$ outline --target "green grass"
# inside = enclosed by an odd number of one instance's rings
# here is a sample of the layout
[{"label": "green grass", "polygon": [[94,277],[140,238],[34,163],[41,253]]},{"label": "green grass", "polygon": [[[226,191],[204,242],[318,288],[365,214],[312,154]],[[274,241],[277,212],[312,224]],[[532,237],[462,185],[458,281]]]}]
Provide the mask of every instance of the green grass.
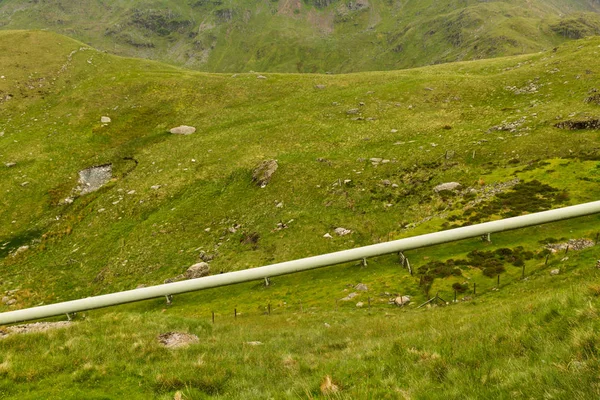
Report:
[{"label": "green grass", "polygon": [[21,0],[9,0],[0,3],[0,28],[5,29],[47,29],[78,39],[95,47],[115,54],[154,59],[190,68],[214,72],[243,72],[252,71],[321,73],[328,72],[341,73],[378,70],[390,70],[450,62],[538,52],[550,49],[565,41],[598,34],[600,27],[599,6],[586,0],[554,1],[477,1],[414,1],[396,2],[384,0],[373,0],[360,2],[334,1],[300,1],[280,0],[260,2],[246,0],[184,1],[111,1],[110,5],[97,1],[73,3],[61,1],[32,2]]},{"label": "green grass", "polygon": [[[257,79],[257,74],[209,74],[189,71],[149,61],[119,58],[49,32],[1,31],[0,40],[0,154],[0,290],[18,289],[15,306],[0,306],[5,311],[160,283],[199,261],[201,250],[217,256],[210,264],[213,274],[270,264],[435,231],[466,222],[476,209],[479,220],[598,200],[598,130],[567,131],[554,127],[557,121],[598,117],[597,104],[585,101],[599,84],[595,69],[600,38],[591,38],[566,44],[546,53],[398,71],[335,75],[265,74],[267,79]],[[466,297],[477,284],[475,300],[445,308],[415,309],[429,298],[414,276],[401,268],[395,255],[369,260],[367,268],[351,263],[274,279],[270,288],[256,282],[174,297],[174,306],[166,307],[163,299],[85,313],[71,329],[11,337],[0,340],[0,392],[6,398],[99,397],[173,398],[178,390],[189,398],[319,397],[321,381],[329,374],[344,398],[482,398],[597,397],[597,247],[551,256],[546,266],[543,258],[524,259],[527,280],[521,281],[522,267],[505,263],[498,292],[496,278],[465,264],[460,276],[435,277],[428,292],[452,300],[454,283],[467,285]],[[491,244],[474,239],[406,252],[415,270],[434,261],[467,259],[470,252],[522,247],[523,251],[542,252],[545,238],[596,238],[599,217],[593,216],[493,235]],[[80,169],[112,162],[115,178],[99,191],[62,203],[73,192]],[[199,334],[201,343],[175,352],[159,348],[155,336],[174,329]],[[252,168],[265,159],[278,159],[279,167],[271,182],[262,190],[252,183]],[[437,184],[456,180],[476,194],[438,195],[432,190]],[[523,183],[500,195],[483,198],[492,185],[516,179]],[[185,123],[199,129],[191,136],[169,135],[168,129]],[[402,310],[388,304],[391,297],[409,294],[413,305]],[[370,287],[352,302],[340,302],[360,282]],[[339,238],[332,231],[340,226],[354,231]],[[491,129],[517,121],[516,131]],[[29,249],[14,257],[10,254],[26,243]],[[258,235],[257,244],[243,242],[247,235]],[[386,158],[391,162],[372,165],[370,158]],[[257,348],[243,344],[254,339],[265,343]],[[113,120],[105,127],[99,121],[104,114]],[[562,271],[557,277],[548,275],[556,267]],[[273,314],[263,315],[269,303]],[[279,221],[289,225],[276,231]]]}]

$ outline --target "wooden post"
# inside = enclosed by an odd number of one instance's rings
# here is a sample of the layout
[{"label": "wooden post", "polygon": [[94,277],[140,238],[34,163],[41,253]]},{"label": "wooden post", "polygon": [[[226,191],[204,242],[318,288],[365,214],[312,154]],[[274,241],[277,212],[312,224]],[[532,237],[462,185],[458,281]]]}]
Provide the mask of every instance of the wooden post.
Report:
[{"label": "wooden post", "polygon": [[500,275],[498,275],[497,278],[497,288],[501,287],[500,286]]},{"label": "wooden post", "polygon": [[522,281],[525,277],[525,265],[523,265],[522,270]]},{"label": "wooden post", "polygon": [[550,254],[547,254],[546,257],[545,262],[545,266],[547,266]]},{"label": "wooden post", "polygon": [[568,244],[565,250],[565,255],[568,253],[569,249],[569,245]]},{"label": "wooden post", "polygon": [[212,312],[212,322],[214,325],[215,321],[215,314],[213,310]]},{"label": "wooden post", "polygon": [[269,302],[268,307],[268,315],[272,314],[271,313],[271,305]]},{"label": "wooden post", "polygon": [[234,308],[234,319],[237,319],[237,310],[238,309]]},{"label": "wooden post", "polygon": [[362,262],[362,266],[365,267],[367,267],[368,263],[367,265],[367,261],[366,258],[363,258]]},{"label": "wooden post", "polygon": [[457,301],[457,290],[454,290],[454,303],[458,302]]}]

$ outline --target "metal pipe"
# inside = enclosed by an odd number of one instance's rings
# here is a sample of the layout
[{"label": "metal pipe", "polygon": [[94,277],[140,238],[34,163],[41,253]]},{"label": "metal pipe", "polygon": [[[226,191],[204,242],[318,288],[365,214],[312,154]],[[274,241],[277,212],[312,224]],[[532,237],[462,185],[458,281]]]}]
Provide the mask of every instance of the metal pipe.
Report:
[{"label": "metal pipe", "polygon": [[166,284],[103,295],[26,309],[0,313],[0,325],[61,315],[165,296],[246,282],[318,268],[388,254],[480,236],[486,234],[522,228],[567,219],[600,213],[600,201],[578,205],[474,225],[372,245],[249,269]]}]

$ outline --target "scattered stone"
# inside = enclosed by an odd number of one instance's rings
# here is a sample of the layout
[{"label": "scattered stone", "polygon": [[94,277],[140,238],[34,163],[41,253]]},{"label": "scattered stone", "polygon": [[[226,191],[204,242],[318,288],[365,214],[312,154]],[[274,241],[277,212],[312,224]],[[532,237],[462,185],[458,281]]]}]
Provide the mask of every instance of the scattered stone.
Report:
[{"label": "scattered stone", "polygon": [[350,115],[354,115],[359,113],[359,109],[357,108],[353,108],[355,109],[350,109],[346,111],[346,114]]},{"label": "scattered stone", "polygon": [[259,341],[251,341],[244,343],[251,346],[259,346],[263,345],[263,343]]},{"label": "scattered stone", "polygon": [[391,132],[392,133],[396,133],[399,131],[396,129],[391,129],[390,133]]},{"label": "scattered stone", "polygon": [[252,179],[259,187],[264,188],[271,180],[273,175],[278,168],[278,164],[276,160],[265,160],[260,163],[254,170],[252,175]]},{"label": "scattered stone", "polygon": [[95,166],[79,171],[79,177],[78,186],[75,190],[80,195],[84,195],[98,190],[112,179],[112,164],[105,164],[103,165]]},{"label": "scattered stone", "polygon": [[390,180],[386,179],[384,180],[382,180],[381,183],[385,186],[390,186],[391,184]]},{"label": "scattered stone", "polygon": [[394,304],[396,304],[398,306],[403,306],[409,304],[411,300],[410,296],[399,296],[394,299]]},{"label": "scattered stone", "polygon": [[561,251],[567,249],[567,247],[571,250],[580,250],[594,246],[594,241],[588,239],[583,238],[579,239],[571,239],[564,243],[557,243],[549,244],[544,247],[555,252]]},{"label": "scattered stone", "polygon": [[364,306],[364,303],[362,302],[358,302],[357,304],[356,302],[356,307],[360,308]]},{"label": "scattered stone", "polygon": [[559,274],[560,272],[560,270],[558,269],[554,269],[550,271],[550,275],[554,276]]},{"label": "scattered stone", "polygon": [[363,284],[364,283],[360,283],[355,286],[355,290],[362,291],[368,291],[368,289],[367,285]]},{"label": "scattered stone", "polygon": [[324,323],[324,326],[327,328],[331,328],[331,325],[328,323]]},{"label": "scattered stone", "polygon": [[353,299],[354,298],[360,294],[353,292],[352,292],[345,297],[340,300],[345,301],[349,301]]},{"label": "scattered stone", "polygon": [[284,204],[283,206],[283,202],[279,202],[276,206],[276,208],[283,208]]},{"label": "scattered stone", "polygon": [[16,166],[16,163],[14,162],[9,162],[5,163],[5,165],[8,169],[9,168]]},{"label": "scattered stone", "polygon": [[[207,263],[211,261],[215,258],[215,255],[213,254],[209,254],[204,251],[202,251],[199,253],[199,257],[203,262]],[[206,228],[209,229],[210,231],[210,228]]]},{"label": "scattered stone", "polygon": [[438,193],[442,191],[449,191],[459,189],[461,188],[461,184],[457,182],[448,182],[436,186],[433,190],[435,191],[434,192]]},{"label": "scattered stone", "polygon": [[352,231],[345,228],[339,227],[337,228],[335,228],[335,233],[340,236],[344,236],[349,234],[353,232]]},{"label": "scattered stone", "polygon": [[394,183],[394,184],[391,185],[392,188],[398,188],[399,186],[399,185]]},{"label": "scattered stone", "polygon": [[5,304],[9,306],[16,304],[17,300],[15,299],[11,299]]},{"label": "scattered stone", "polygon": [[156,190],[160,189],[161,185],[154,185],[150,187],[152,188],[150,189]]},{"label": "scattered stone", "polygon": [[6,296],[4,296],[1,301],[2,301],[3,304],[8,304],[8,303],[11,299],[10,297]]},{"label": "scattered stone", "polygon": [[131,190],[127,192],[127,195],[132,195],[136,193],[136,192],[135,190]]},{"label": "scattered stone", "polygon": [[178,348],[187,346],[199,342],[199,338],[195,335],[187,333],[179,332],[167,332],[158,336],[159,343],[168,348]]},{"label": "scattered stone", "polygon": [[200,277],[208,276],[210,272],[210,268],[208,263],[204,262],[200,262],[191,266],[186,270],[185,275],[186,278],[189,279],[202,278]]},{"label": "scattered stone", "polygon": [[106,124],[107,124],[111,122],[111,118],[107,116],[102,116],[101,119],[101,123]]},{"label": "scattered stone", "polygon": [[267,79],[267,77],[262,75],[259,75],[258,74],[257,79]]},{"label": "scattered stone", "polygon": [[171,134],[188,135],[192,134],[196,132],[196,128],[192,126],[180,125],[182,126],[175,127],[170,129],[169,131]]},{"label": "scattered stone", "polygon": [[25,182],[21,183],[21,186],[24,187],[29,185],[29,182]]},{"label": "scattered stone", "polygon": [[28,324],[16,325],[3,328],[3,331],[0,331],[0,338],[7,336],[10,334],[15,334],[34,333],[45,332],[52,329],[65,328],[71,325],[71,321],[60,321],[58,322],[39,322]]},{"label": "scattered stone", "polygon": [[58,204],[64,205],[68,205],[73,203],[74,202],[74,198],[70,197],[68,197],[64,199]]},{"label": "scattered stone", "polygon": [[313,86],[317,89],[322,90],[326,88],[326,85],[320,84]]},{"label": "scattered stone", "polygon": [[322,236],[325,238],[332,238],[332,236],[328,233],[327,233]]},{"label": "scattered stone", "polygon": [[526,117],[523,117],[518,120],[514,121],[504,121],[500,124],[492,127],[488,129],[487,133],[490,133],[496,131],[506,131],[514,133],[515,132],[526,122]]}]

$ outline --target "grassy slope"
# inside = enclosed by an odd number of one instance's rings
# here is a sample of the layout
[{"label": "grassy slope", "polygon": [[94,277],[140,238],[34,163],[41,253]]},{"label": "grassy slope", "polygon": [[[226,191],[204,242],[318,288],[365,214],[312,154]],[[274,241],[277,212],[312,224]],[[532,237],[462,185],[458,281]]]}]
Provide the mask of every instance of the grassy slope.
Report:
[{"label": "grassy slope", "polygon": [[116,1],[106,2],[95,0],[74,3],[60,0],[37,2],[11,0],[0,3],[0,25],[5,29],[50,29],[70,36],[117,54],[156,59],[205,71],[220,72],[236,72],[253,70],[276,72],[342,72],[397,69],[446,62],[529,53],[551,48],[567,39],[597,34],[600,24],[597,4],[584,0],[553,2],[536,0],[525,3],[521,1],[413,1],[393,2],[378,0],[352,2],[332,1],[238,1]]},{"label": "grassy slope", "polygon": [[[211,265],[213,273],[262,265],[439,229],[450,215],[465,220],[471,211],[455,201],[442,216],[405,230],[403,226],[440,213],[449,203],[431,192],[435,184],[455,180],[473,188],[518,177],[526,181],[537,179],[569,193],[569,198],[552,206],[597,200],[597,131],[565,132],[552,127],[557,118],[597,116],[597,105],[582,102],[598,84],[596,73],[598,38],[561,46],[556,52],[395,72],[333,76],[268,74],[264,81],[252,74],[212,75],[186,71],[151,62],[115,58],[54,34],[35,32],[1,32],[0,41],[0,81],[1,108],[0,161],[18,163],[1,171],[2,290],[19,289],[16,308],[162,282],[198,260],[199,249],[219,253]],[[538,258],[525,263],[531,282],[518,282],[522,269],[508,266],[501,279],[507,290],[446,311],[400,313],[386,304],[392,293],[411,293],[416,304],[427,299],[418,279],[399,269],[393,256],[371,260],[367,268],[345,265],[275,280],[271,288],[250,284],[176,297],[174,306],[161,314],[162,300],[95,313],[69,331],[4,340],[0,372],[5,395],[51,397],[54,389],[78,398],[78,390],[173,397],[174,390],[187,390],[193,398],[218,393],[227,398],[318,394],[318,382],[328,373],[341,385],[343,396],[362,397],[369,392],[392,393],[397,389],[419,399],[435,390],[444,395],[540,397],[546,391],[559,397],[579,389],[581,398],[597,395],[598,387],[575,382],[592,380],[597,366],[597,307],[594,264],[595,248],[561,261],[562,255],[552,256],[548,267]],[[408,253],[415,268],[431,260],[464,257],[470,250],[520,246],[538,252],[545,237],[594,237],[597,216],[494,236],[492,245],[473,240]],[[78,169],[108,162],[114,163],[115,179],[101,191],[76,199],[72,205],[58,205],[76,183]],[[153,340],[158,333],[174,329],[190,330],[208,341],[175,354],[158,349]],[[452,297],[451,283],[476,282],[480,293],[489,292],[497,282],[475,269],[464,269],[460,278],[435,279],[430,292]],[[264,158],[278,158],[280,167],[271,183],[263,190],[251,185],[251,169]],[[371,289],[357,300],[372,300],[372,315],[348,303],[335,303],[361,281]],[[527,116],[519,132],[486,132],[491,126]],[[261,315],[267,303],[272,303],[275,338],[269,340]],[[179,124],[196,125],[199,132],[190,136],[171,136],[165,130]],[[339,225],[354,230],[353,235],[327,240],[321,236]],[[478,331],[482,334],[468,340],[474,347],[454,347],[460,332]],[[506,87],[526,87],[533,79],[539,87],[538,93],[518,95]],[[242,235],[256,231],[260,236],[257,247],[240,242]],[[274,379],[257,386],[259,368],[266,368]],[[242,342],[261,339],[267,346],[256,352]],[[6,256],[25,242],[32,248],[17,257]],[[566,275],[551,281],[546,272],[558,266]],[[345,111],[357,107],[365,120],[353,120]],[[374,156],[393,161],[376,167],[366,160]],[[218,326],[208,326],[210,311],[217,311]],[[237,324],[230,320],[233,307],[243,313]],[[275,232],[277,222],[293,220],[287,229]],[[402,332],[412,331],[400,340],[396,334],[400,317]],[[400,185],[396,189],[381,185],[384,178]],[[102,127],[101,115],[111,116],[113,123]],[[234,223],[242,226],[236,233],[225,233]],[[444,160],[445,151],[454,151],[452,159]],[[339,188],[337,179],[353,181]],[[136,169],[125,157],[139,160]],[[332,331],[322,327],[333,320]],[[550,164],[531,163],[541,158]]]}]

